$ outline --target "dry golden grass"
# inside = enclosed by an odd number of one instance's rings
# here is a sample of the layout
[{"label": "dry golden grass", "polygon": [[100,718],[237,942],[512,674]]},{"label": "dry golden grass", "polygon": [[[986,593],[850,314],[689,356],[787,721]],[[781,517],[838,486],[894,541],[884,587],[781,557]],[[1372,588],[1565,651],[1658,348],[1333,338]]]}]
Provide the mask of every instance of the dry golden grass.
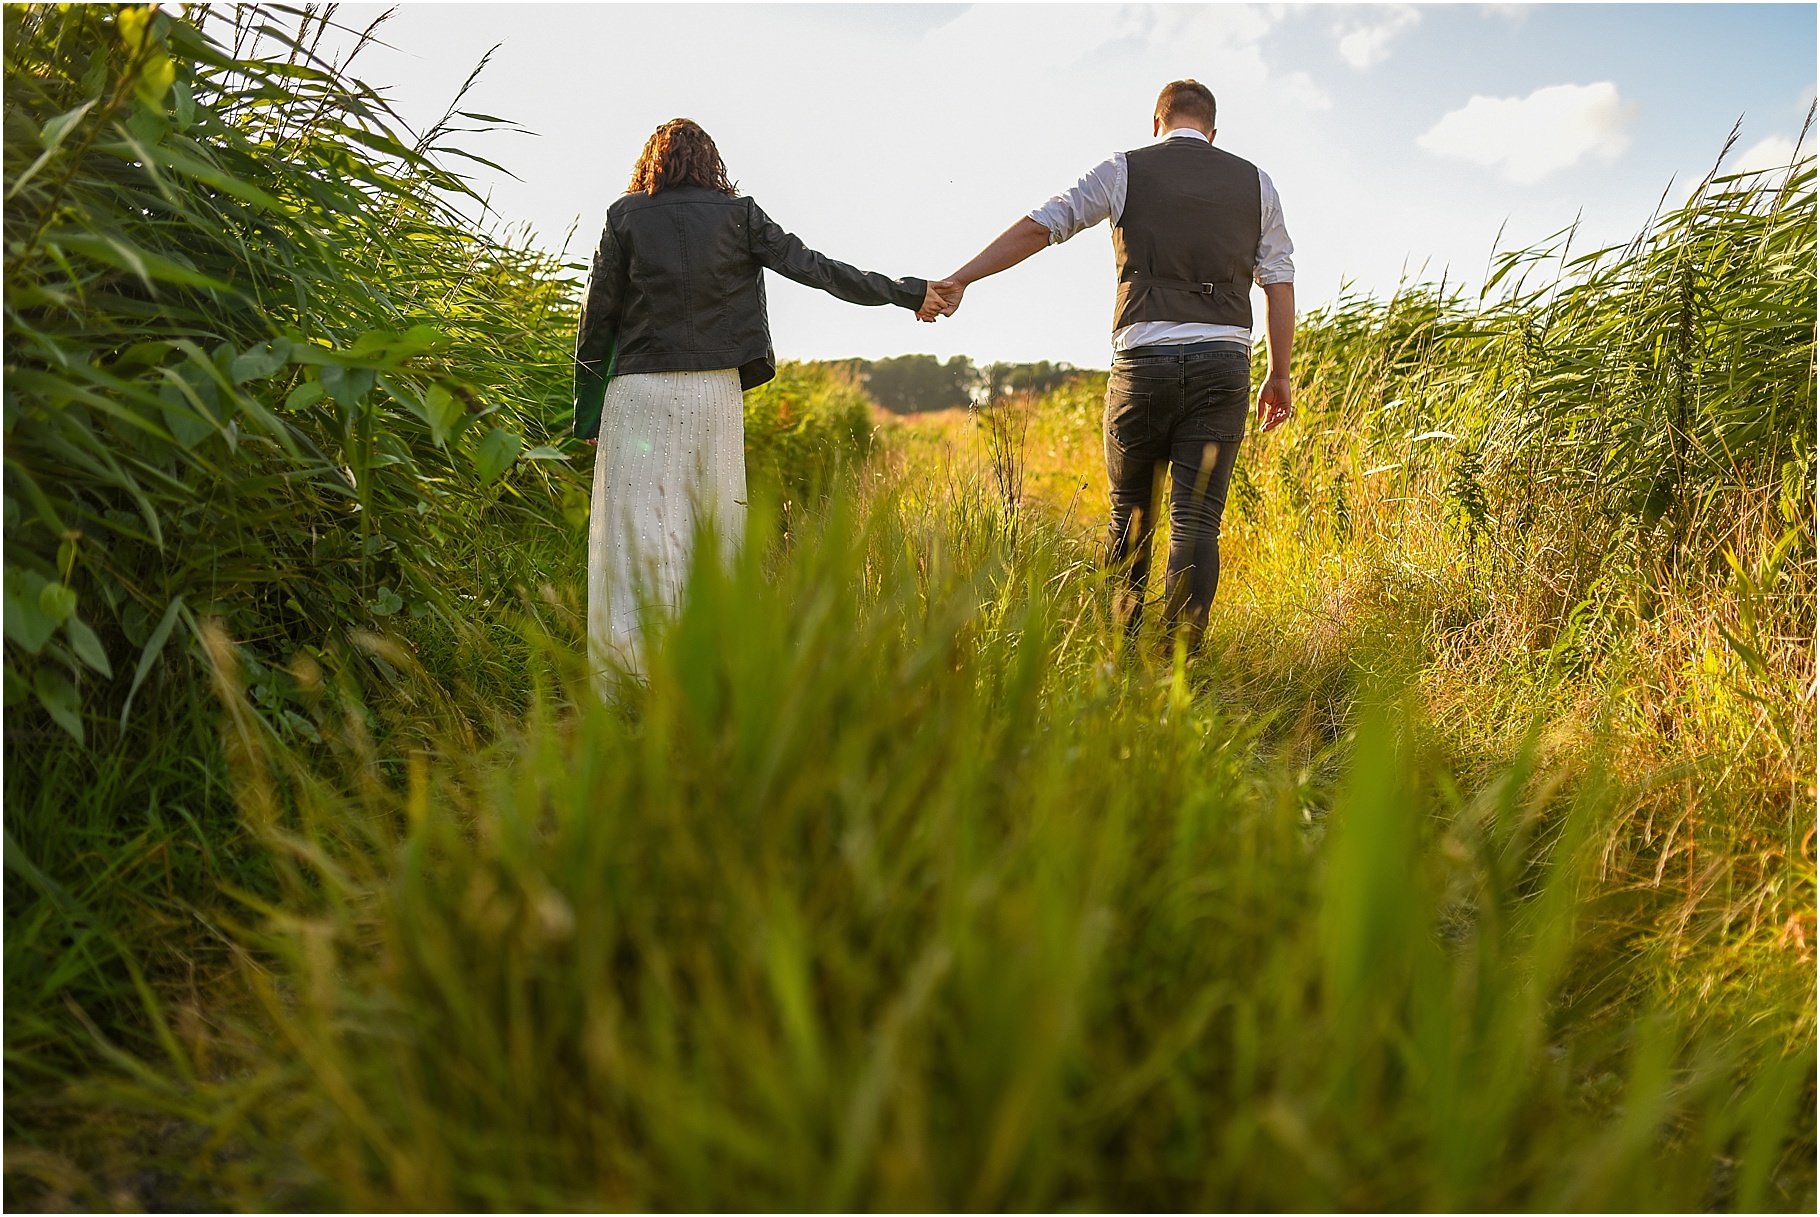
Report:
[{"label": "dry golden grass", "polygon": [[[1261,491],[1230,498],[1222,538],[1222,584],[1210,630],[1208,658],[1226,695],[1285,722],[1283,745],[1311,761],[1349,728],[1355,678],[1390,652],[1416,663],[1423,708],[1469,771],[1492,772],[1534,735],[1552,764],[1605,764],[1631,792],[1607,830],[1598,876],[1612,891],[1637,893],[1633,948],[1651,960],[1668,992],[1696,1003],[1705,1017],[1776,1021],[1793,1044],[1814,1036],[1814,639],[1787,628],[1764,635],[1764,664],[1749,665],[1726,639],[1743,629],[1737,582],[1720,572],[1681,578],[1656,570],[1641,597],[1586,556],[1603,541],[1579,517],[1545,518],[1527,535],[1463,543],[1438,478],[1413,483],[1390,471],[1371,472],[1360,447],[1333,448],[1335,432],[1298,435],[1293,429],[1247,439],[1239,461]],[[1022,434],[1020,510],[1039,515],[1075,543],[1084,562],[1098,555],[1108,507],[1097,402],[1104,381],[1090,379],[1041,400],[1000,405],[1000,429]],[[987,413],[952,410],[892,418],[886,446],[899,468],[998,494]],[[1746,569],[1764,561],[1778,525],[1774,496],[1760,490],[1713,505],[1717,542],[1737,550]],[[1350,486],[1344,529],[1318,497],[1319,477],[1304,462],[1319,451],[1330,478]]]}]

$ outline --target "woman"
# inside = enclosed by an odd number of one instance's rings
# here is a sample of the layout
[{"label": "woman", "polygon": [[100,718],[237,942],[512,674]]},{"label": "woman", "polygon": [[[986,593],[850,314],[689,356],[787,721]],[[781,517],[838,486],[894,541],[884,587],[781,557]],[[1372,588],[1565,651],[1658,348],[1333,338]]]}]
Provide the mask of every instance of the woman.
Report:
[{"label": "woman", "polygon": [[774,378],[775,361],[768,330],[762,272],[766,268],[855,304],[897,304],[931,320],[947,302],[924,279],[889,279],[821,256],[771,221],[752,199],[738,196],[710,136],[690,119],[675,119],[660,126],[643,147],[626,194],[611,205],[591,271],[578,334],[574,435],[597,443],[589,542],[588,625],[591,666],[600,681],[614,663],[638,675],[643,672],[641,607],[674,612],[688,568],[689,548],[700,517],[708,516],[728,549],[743,532],[746,493],[741,392]]}]

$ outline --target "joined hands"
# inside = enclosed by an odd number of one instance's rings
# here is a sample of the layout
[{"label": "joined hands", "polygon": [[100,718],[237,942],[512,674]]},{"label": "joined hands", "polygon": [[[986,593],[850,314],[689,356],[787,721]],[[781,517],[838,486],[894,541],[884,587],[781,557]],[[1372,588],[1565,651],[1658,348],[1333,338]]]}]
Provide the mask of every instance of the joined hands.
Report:
[{"label": "joined hands", "polygon": [[916,314],[919,320],[932,323],[939,317],[951,316],[958,310],[966,285],[953,278],[936,281],[928,281],[925,297]]}]

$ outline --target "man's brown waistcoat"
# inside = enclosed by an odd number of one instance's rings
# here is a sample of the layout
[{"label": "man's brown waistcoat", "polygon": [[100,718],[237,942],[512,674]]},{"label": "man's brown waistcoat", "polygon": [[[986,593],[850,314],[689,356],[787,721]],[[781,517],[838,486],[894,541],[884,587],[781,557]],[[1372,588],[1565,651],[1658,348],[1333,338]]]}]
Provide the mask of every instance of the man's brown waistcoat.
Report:
[{"label": "man's brown waistcoat", "polygon": [[1112,233],[1119,274],[1113,330],[1143,321],[1191,322],[1251,328],[1250,289],[1261,231],[1261,192],[1258,169],[1246,161],[1192,137],[1179,137],[1127,153],[1127,199]]}]

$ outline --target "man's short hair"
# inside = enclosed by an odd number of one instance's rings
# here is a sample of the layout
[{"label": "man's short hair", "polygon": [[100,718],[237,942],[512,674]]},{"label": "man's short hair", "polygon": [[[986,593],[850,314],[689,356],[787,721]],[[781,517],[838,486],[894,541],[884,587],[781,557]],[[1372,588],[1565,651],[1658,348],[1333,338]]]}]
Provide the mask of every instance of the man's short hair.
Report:
[{"label": "man's short hair", "polygon": [[1155,115],[1167,128],[1174,119],[1177,125],[1186,122],[1212,130],[1215,125],[1216,106],[1214,96],[1207,87],[1192,79],[1185,79],[1172,82],[1164,86],[1157,99]]}]

